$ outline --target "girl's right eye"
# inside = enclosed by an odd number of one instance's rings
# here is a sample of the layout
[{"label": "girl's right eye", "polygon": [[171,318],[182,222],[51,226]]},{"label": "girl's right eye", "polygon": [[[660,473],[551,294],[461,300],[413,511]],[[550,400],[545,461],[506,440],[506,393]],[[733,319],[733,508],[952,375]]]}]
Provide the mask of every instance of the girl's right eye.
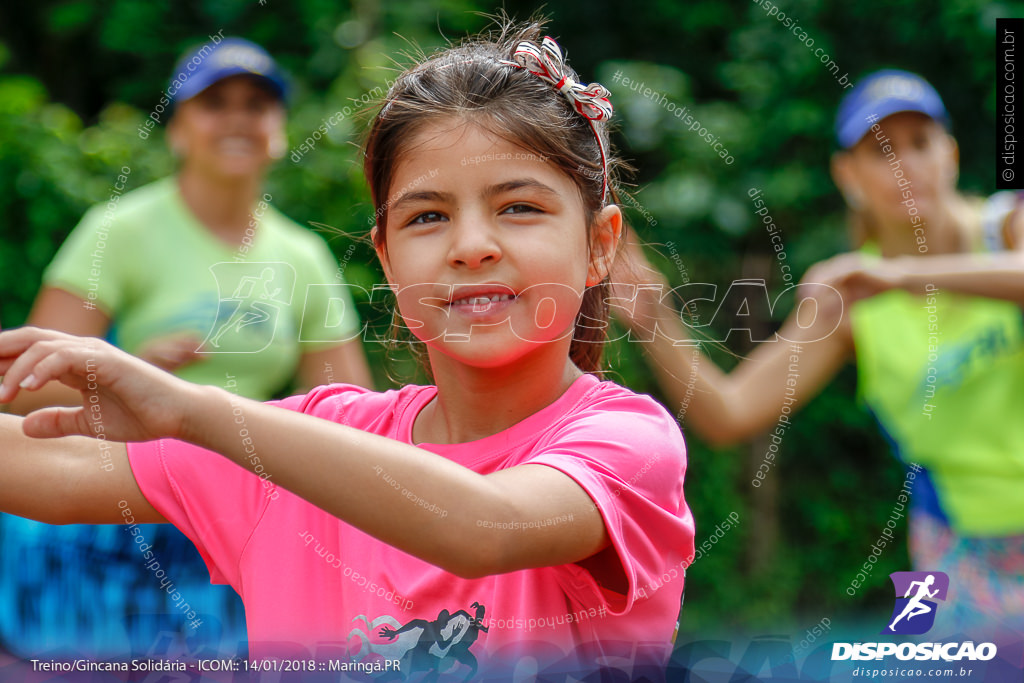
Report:
[{"label": "girl's right eye", "polygon": [[409,224],[426,224],[440,221],[446,218],[438,212],[429,211],[419,214],[410,221]]}]

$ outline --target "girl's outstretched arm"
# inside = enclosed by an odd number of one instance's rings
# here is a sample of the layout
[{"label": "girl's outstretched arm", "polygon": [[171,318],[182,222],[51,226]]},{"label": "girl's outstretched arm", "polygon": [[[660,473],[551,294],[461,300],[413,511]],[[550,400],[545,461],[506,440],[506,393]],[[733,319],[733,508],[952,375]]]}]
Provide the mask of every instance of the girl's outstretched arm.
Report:
[{"label": "girl's outstretched arm", "polygon": [[[234,411],[241,405],[250,434],[270,480],[380,540],[463,577],[472,578],[527,568],[567,564],[590,557],[610,544],[603,521],[587,493],[566,474],[542,465],[525,465],[483,475],[424,449],[340,424],[253,401],[240,401],[231,394],[217,387],[204,387],[184,438],[249,468],[250,459],[234,425]],[[497,534],[477,522],[520,523],[524,534]],[[570,515],[574,522],[537,529],[526,529],[528,523]],[[427,509],[435,505],[449,513],[443,517]]]},{"label": "girl's outstretched arm", "polygon": [[[134,521],[142,523],[166,523],[164,519],[143,496],[129,466],[125,444],[107,437],[103,412],[91,410],[91,435],[102,435],[102,439],[76,436],[48,439],[33,438],[30,433],[40,434],[42,425],[56,414],[74,409],[54,408],[36,413],[31,419],[0,414],[0,511],[52,524],[89,523],[126,523],[122,513],[126,506],[134,512]],[[70,338],[60,333],[25,328],[18,331],[0,333],[0,376],[5,376],[0,388],[0,403],[9,402],[17,393],[14,379],[6,376],[20,352],[26,334]],[[79,402],[88,399],[90,379],[81,384],[87,390],[80,393],[69,388],[73,383],[61,387]],[[88,347],[91,341],[80,339]],[[81,433],[69,429],[68,434]]]},{"label": "girl's outstretched arm", "polygon": [[125,444],[77,436],[49,439],[37,439],[26,436],[22,428],[23,418],[0,414],[0,510],[39,521],[54,524],[85,523],[127,523],[122,514],[126,503],[138,523],[161,523],[166,521],[149,503],[140,491],[129,465]]},{"label": "girl's outstretched arm", "polygon": [[[0,401],[8,400],[22,383],[29,389],[53,378],[83,391],[86,406],[99,405],[107,437],[132,442],[167,436],[182,439],[219,453],[245,468],[252,464],[233,419],[240,405],[251,437],[270,480],[382,541],[463,577],[473,577],[585,560],[610,545],[602,517],[583,488],[562,472],[542,465],[523,465],[483,476],[429,451],[315,417],[239,398],[220,388],[194,386],[97,340],[82,339],[46,330],[24,328],[0,334],[0,372],[7,372],[0,393]],[[95,423],[89,410],[83,407],[42,409],[25,419],[25,432],[41,437],[95,433]],[[521,522],[522,532],[498,535],[478,521]],[[449,514],[443,518],[402,493],[402,488],[429,503],[442,506]],[[527,527],[527,523],[571,515],[572,523]],[[399,489],[386,480],[400,482]]]}]

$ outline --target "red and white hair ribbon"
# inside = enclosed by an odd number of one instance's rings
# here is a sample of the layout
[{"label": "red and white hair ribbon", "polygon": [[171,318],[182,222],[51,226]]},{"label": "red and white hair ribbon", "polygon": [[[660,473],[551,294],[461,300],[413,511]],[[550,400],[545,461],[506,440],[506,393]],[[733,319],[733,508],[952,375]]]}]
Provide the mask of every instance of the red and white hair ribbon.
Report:
[{"label": "red and white hair ribbon", "polygon": [[607,194],[608,188],[607,158],[602,140],[595,125],[596,121],[605,121],[611,118],[614,111],[609,99],[611,93],[600,83],[580,84],[564,73],[565,65],[561,48],[552,37],[544,37],[540,48],[530,42],[521,42],[513,53],[513,61],[506,62],[510,65],[523,68],[555,87],[590,124],[597,140],[601,156],[603,175],[602,204]]}]

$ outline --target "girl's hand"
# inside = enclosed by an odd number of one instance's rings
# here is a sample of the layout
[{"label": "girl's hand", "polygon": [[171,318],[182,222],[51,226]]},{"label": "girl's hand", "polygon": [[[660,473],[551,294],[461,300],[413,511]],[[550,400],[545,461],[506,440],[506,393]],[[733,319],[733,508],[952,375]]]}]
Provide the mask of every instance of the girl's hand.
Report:
[{"label": "girl's hand", "polygon": [[184,433],[184,420],[199,388],[175,377],[96,338],[83,338],[41,328],[25,327],[0,333],[0,403],[10,402],[20,390],[35,390],[53,379],[79,391],[83,399],[83,406],[74,408],[52,407],[34,411],[25,418],[23,428],[26,435],[39,438],[72,435],[100,436],[113,441],[142,441],[165,437],[177,437]]}]

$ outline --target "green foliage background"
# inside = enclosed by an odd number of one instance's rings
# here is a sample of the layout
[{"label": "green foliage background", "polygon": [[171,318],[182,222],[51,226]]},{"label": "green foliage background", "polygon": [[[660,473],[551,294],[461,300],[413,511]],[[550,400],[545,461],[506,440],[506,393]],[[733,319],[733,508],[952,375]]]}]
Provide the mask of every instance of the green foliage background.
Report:
[{"label": "green foliage background", "polygon": [[[178,54],[219,30],[264,44],[294,76],[295,94],[288,125],[290,146],[295,149],[322,121],[388,81],[412,44],[429,49],[482,27],[499,5],[481,0],[317,0],[209,1],[47,0],[0,6],[0,319],[6,328],[24,322],[45,266],[87,207],[107,199],[119,168],[129,165],[133,189],[174,171],[160,129],[144,141],[135,131],[158,102]],[[636,203],[627,213],[645,241],[674,245],[691,281],[727,284],[738,277],[765,277],[774,294],[782,289],[768,239],[746,194],[751,187],[762,189],[797,276],[813,263],[847,248],[842,203],[828,174],[832,119],[842,88],[809,48],[754,1],[654,0],[643,2],[548,0],[551,28],[584,78],[600,80],[612,90],[619,129],[614,141],[637,168]],[[855,374],[850,368],[795,419],[766,485],[758,490],[749,484],[766,444],[712,450],[691,434],[686,493],[698,523],[698,544],[734,510],[741,521],[690,570],[680,641],[714,632],[803,630],[824,617],[876,620],[891,607],[888,572],[909,568],[904,539],[884,551],[866,586],[852,598],[845,591],[891,514],[903,477],[869,415],[855,402]],[[961,187],[986,195],[994,188],[995,17],[1022,16],[1020,3],[990,3],[973,0],[844,3],[813,0],[780,0],[779,5],[852,79],[884,65],[915,70],[935,84],[950,109],[962,156]],[[272,170],[267,188],[279,208],[300,222],[329,225],[345,235],[330,238],[338,258],[355,245],[344,276],[367,289],[383,279],[363,238],[373,213],[358,162],[358,144],[364,121],[350,115],[297,164],[285,158]],[[713,130],[736,160],[728,166],[664,107],[612,81],[615,72],[645,83]],[[635,346],[619,343],[609,351],[616,377],[639,391],[659,393]],[[360,302],[362,314],[377,329],[387,329],[391,312]],[[539,8],[530,2],[508,0],[503,7],[522,18]],[[663,247],[660,263],[675,285],[683,278]],[[407,355],[389,352],[398,374],[413,372]],[[378,371],[386,364],[381,343],[367,347]],[[737,355],[750,349],[734,336],[728,346]],[[788,310],[781,304],[765,326],[778,323]],[[716,351],[716,360],[729,367],[737,357]],[[714,326],[729,328],[725,315]]]}]

